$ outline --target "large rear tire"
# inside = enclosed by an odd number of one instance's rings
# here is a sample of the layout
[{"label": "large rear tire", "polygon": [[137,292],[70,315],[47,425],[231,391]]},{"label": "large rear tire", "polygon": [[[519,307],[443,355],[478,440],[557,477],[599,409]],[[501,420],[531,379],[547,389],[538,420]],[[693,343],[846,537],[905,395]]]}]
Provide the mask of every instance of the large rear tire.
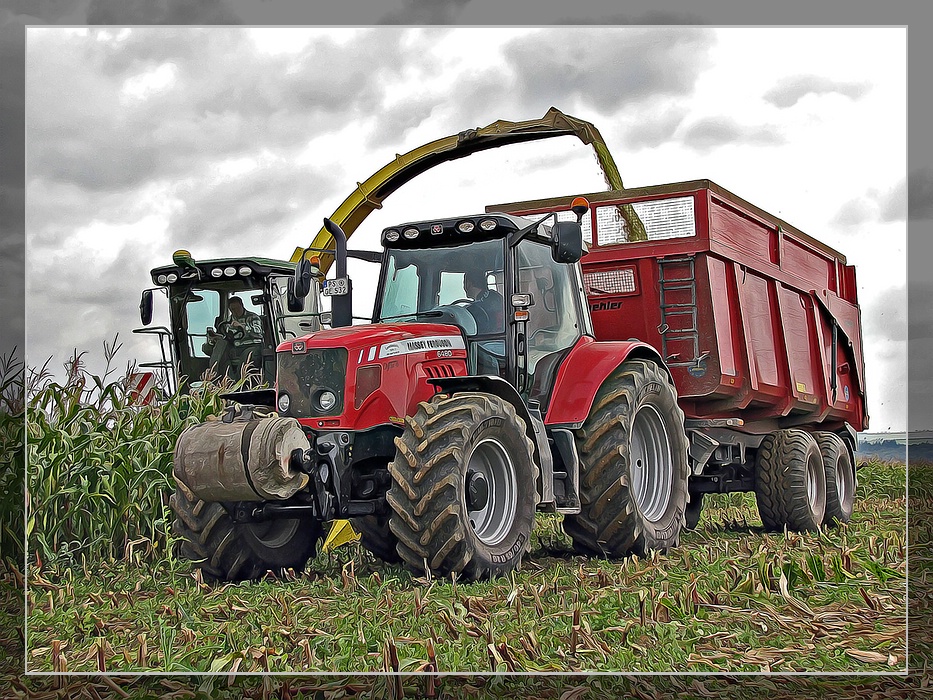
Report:
[{"label": "large rear tire", "polygon": [[826,482],[822,456],[815,440],[808,432],[797,429],[785,429],[768,434],[760,444],[756,459],[755,492],[759,513],[765,528],[770,531],[781,531],[785,528],[796,531],[817,531],[823,523],[826,505]]},{"label": "large rear tire", "polygon": [[371,515],[353,519],[351,522],[354,529],[360,536],[360,544],[378,558],[388,563],[398,563],[402,561],[396,550],[398,540],[389,527],[389,515],[383,515],[379,516]]},{"label": "large rear tire", "polygon": [[676,389],[665,371],[655,363],[643,360],[628,360],[607,380],[596,395],[587,420],[575,436],[581,465],[581,513],[564,517],[563,526],[578,551],[611,557],[621,557],[633,552],[643,554],[655,550],[663,551],[678,544],[685,516],[689,470],[688,443],[684,427],[684,415],[677,402]]},{"label": "large rear tire", "polygon": [[849,522],[854,508],[854,500],[856,485],[854,468],[850,452],[844,441],[835,433],[820,431],[813,434],[821,454],[825,474],[826,490],[826,503],[823,524],[831,526]]},{"label": "large rear tire", "polygon": [[463,580],[475,580],[505,574],[519,566],[524,553],[529,550],[535,512],[537,467],[533,458],[533,446],[523,422],[509,402],[490,394],[466,392],[421,403],[415,415],[407,419],[404,434],[394,440],[398,451],[388,470],[394,479],[386,498],[392,510],[389,526],[398,539],[397,552],[415,574],[446,577],[455,572]]},{"label": "large rear tire", "polygon": [[206,582],[228,582],[260,579],[268,570],[279,574],[290,568],[299,573],[314,555],[322,532],[320,523],[312,518],[277,519],[259,523],[236,523],[221,503],[202,501],[180,485],[170,499],[170,505],[176,515],[173,531],[184,539],[180,543],[180,555],[193,562]]}]

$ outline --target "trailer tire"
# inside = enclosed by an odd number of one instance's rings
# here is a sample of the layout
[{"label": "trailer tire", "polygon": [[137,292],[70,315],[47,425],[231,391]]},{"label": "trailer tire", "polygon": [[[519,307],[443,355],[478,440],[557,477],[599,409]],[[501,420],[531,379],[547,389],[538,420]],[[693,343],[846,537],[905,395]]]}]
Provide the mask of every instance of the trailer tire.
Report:
[{"label": "trailer tire", "polygon": [[447,577],[454,573],[463,580],[476,580],[508,573],[520,565],[523,554],[529,550],[537,497],[535,486],[538,470],[533,457],[533,445],[526,433],[525,424],[510,403],[492,394],[465,392],[448,397],[438,395],[429,402],[422,402],[413,417],[407,418],[403,435],[395,439],[397,454],[388,467],[393,480],[386,497],[391,509],[389,527],[398,539],[397,551],[410,570],[419,575]]},{"label": "trailer tire", "polygon": [[274,520],[261,523],[236,523],[221,503],[203,501],[179,486],[170,498],[170,505],[176,515],[173,531],[182,538],[178,549],[181,556],[191,561],[201,570],[204,581],[211,583],[257,580],[270,570],[277,573],[290,569],[300,572],[314,555],[323,529],[318,521],[309,517]]},{"label": "trailer tire", "polygon": [[354,529],[360,536],[360,544],[375,556],[388,563],[399,563],[403,561],[396,550],[398,539],[390,529],[388,515],[370,515],[356,518],[350,521]]},{"label": "trailer tire", "polygon": [[844,441],[835,433],[823,431],[813,433],[821,454],[825,474],[826,492],[826,504],[823,524],[831,526],[849,522],[854,508],[855,482],[855,472],[850,452]]},{"label": "trailer tire", "polygon": [[652,361],[630,360],[622,364],[597,392],[588,417],[576,436],[580,462],[581,513],[564,517],[563,526],[577,551],[611,557],[621,557],[633,552],[642,555],[654,550],[664,551],[679,544],[688,494],[688,443],[684,427],[684,414],[678,405],[676,389],[665,370]]},{"label": "trailer tire", "polygon": [[756,457],[755,492],[759,513],[766,530],[781,531],[785,528],[796,531],[817,531],[823,523],[826,504],[826,483],[822,457],[816,441],[808,432],[798,429],[785,429],[768,434],[760,444]]}]

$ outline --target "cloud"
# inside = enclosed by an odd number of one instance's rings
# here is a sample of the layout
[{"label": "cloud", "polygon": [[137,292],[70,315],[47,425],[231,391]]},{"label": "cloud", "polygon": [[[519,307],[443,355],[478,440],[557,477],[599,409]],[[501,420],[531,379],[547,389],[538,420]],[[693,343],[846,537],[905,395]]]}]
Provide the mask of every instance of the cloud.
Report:
[{"label": "cloud", "polygon": [[730,117],[702,118],[687,127],[683,134],[682,139],[684,145],[698,151],[708,151],[720,146],[733,145],[753,145],[762,146],[779,145],[784,142],[784,138],[770,127],[764,126],[749,126],[740,124]]},{"label": "cloud", "polygon": [[397,10],[387,13],[379,20],[380,24],[417,25],[434,24],[454,24],[465,7],[469,4],[470,0],[403,0],[403,6],[401,10]]},{"label": "cloud", "polygon": [[823,76],[811,75],[799,75],[782,78],[776,85],[763,95],[764,99],[779,108],[784,109],[794,106],[798,101],[811,94],[819,96],[830,94],[839,94],[854,100],[860,98],[870,90],[870,84],[863,82],[851,82],[837,81]]},{"label": "cloud", "polygon": [[701,28],[677,28],[647,29],[627,28],[567,29],[556,32],[533,33],[514,40],[504,48],[505,68],[514,75],[513,86],[521,103],[541,112],[552,104],[560,105],[572,100],[606,114],[661,96],[686,96],[692,94],[697,76],[709,63],[709,52],[716,40],[713,31]]},{"label": "cloud", "polygon": [[870,189],[860,196],[847,201],[841,206],[832,220],[834,224],[853,229],[865,224],[874,222],[883,223],[889,223],[905,221],[907,212],[907,182],[902,180],[886,191],[880,191],[876,189]]},{"label": "cloud", "polygon": [[885,289],[869,303],[864,303],[862,311],[863,333],[878,341],[906,341],[908,337],[907,298],[907,289],[904,285]]},{"label": "cloud", "polygon": [[241,20],[237,14],[231,10],[223,0],[92,0],[88,8],[87,24],[94,25],[168,24],[181,25],[191,24],[210,25],[239,24]]},{"label": "cloud", "polygon": [[928,220],[933,218],[933,169],[927,168],[920,168],[912,171],[908,174],[907,205],[908,215],[911,221]]},{"label": "cloud", "polygon": [[625,131],[624,142],[631,149],[654,148],[669,142],[686,116],[686,110],[677,107],[673,107],[659,113],[646,109],[640,111],[638,116],[634,121]]}]

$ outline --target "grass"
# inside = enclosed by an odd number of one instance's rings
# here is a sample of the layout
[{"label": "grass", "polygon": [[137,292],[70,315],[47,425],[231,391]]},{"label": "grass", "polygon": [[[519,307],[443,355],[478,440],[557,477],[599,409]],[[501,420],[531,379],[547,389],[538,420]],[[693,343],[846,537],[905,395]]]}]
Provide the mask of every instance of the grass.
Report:
[{"label": "grass", "polygon": [[710,498],[700,526],[669,554],[611,562],[574,556],[555,516],[538,519],[531,556],[521,570],[508,578],[473,584],[417,579],[401,568],[382,564],[355,544],[318,556],[304,574],[286,579],[208,588],[181,563],[167,560],[148,566],[129,561],[101,562],[81,571],[69,566],[32,571],[28,596],[28,666],[32,670],[214,672],[412,671],[471,672],[601,671],[680,672],[840,671],[896,672],[905,669],[905,471],[903,465],[872,463],[860,468],[859,507],[850,524],[818,534],[764,534],[757,525],[752,496],[734,495]]}]

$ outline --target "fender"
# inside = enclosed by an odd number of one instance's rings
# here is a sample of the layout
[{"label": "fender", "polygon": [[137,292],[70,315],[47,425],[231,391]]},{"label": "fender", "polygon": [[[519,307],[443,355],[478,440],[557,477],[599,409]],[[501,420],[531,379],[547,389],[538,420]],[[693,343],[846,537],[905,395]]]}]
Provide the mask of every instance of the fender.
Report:
[{"label": "fender", "polygon": [[575,344],[558,371],[545,419],[547,425],[558,425],[576,428],[581,426],[587,417],[598,389],[616,368],[629,359],[643,359],[653,361],[663,368],[670,378],[670,372],[657,350],[642,341],[597,341],[585,335]]}]

